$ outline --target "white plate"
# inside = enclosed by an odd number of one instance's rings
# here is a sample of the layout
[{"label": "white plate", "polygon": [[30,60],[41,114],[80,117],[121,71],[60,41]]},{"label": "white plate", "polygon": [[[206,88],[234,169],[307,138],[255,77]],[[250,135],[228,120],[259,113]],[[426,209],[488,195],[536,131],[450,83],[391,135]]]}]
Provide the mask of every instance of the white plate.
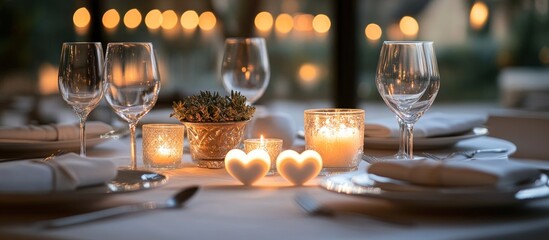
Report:
[{"label": "white plate", "polygon": [[72,191],[48,193],[0,193],[0,204],[4,206],[9,205],[48,205],[55,204],[80,203],[93,201],[97,201],[117,193],[124,193],[142,190],[149,189],[165,184],[167,180],[166,176],[155,172],[144,170],[130,170],[120,169],[115,179],[104,185],[83,188]]},{"label": "white plate", "polygon": [[[488,134],[487,128],[479,127],[463,134],[456,135],[450,136],[434,137],[422,138],[414,138],[414,150],[431,149],[435,149],[446,148],[450,147],[463,140],[484,136]],[[398,149],[399,145],[399,138],[379,138],[365,137],[364,142],[364,147],[367,149]]]},{"label": "white plate", "polygon": [[[57,141],[38,141],[20,140],[0,139],[0,150],[1,152],[0,157],[39,157],[49,155],[53,153],[58,150],[67,151],[78,151],[80,148],[80,139]],[[87,148],[93,147],[103,142],[110,140],[110,138],[105,138],[95,137],[93,138],[86,138],[86,144]]]},{"label": "white plate", "polygon": [[480,191],[476,188],[469,191],[462,189],[458,191],[386,191],[374,186],[372,180],[370,184],[362,179],[361,184],[356,184],[352,179],[358,176],[364,178],[368,178],[367,174],[363,172],[353,172],[345,174],[328,177],[321,181],[320,186],[325,189],[334,192],[354,196],[365,197],[390,201],[400,205],[410,206],[431,207],[490,207],[516,205],[523,204],[530,201],[542,199],[549,197],[549,188],[547,185],[547,176],[540,173],[540,178],[534,183],[498,191]]}]

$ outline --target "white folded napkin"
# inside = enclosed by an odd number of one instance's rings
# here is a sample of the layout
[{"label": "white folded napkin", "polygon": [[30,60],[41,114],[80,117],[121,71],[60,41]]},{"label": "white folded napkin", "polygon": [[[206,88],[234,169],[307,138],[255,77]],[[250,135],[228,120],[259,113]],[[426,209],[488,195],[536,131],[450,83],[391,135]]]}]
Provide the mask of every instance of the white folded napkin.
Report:
[{"label": "white folded napkin", "polygon": [[500,159],[493,160],[465,161],[404,160],[400,161],[389,161],[373,163],[368,169],[368,173],[374,174],[380,176],[403,181],[413,184],[440,187],[489,187],[502,188],[512,186],[537,179],[541,173],[537,169],[518,163]]},{"label": "white folded napkin", "polygon": [[[40,125],[33,125],[13,127],[0,127],[0,139],[21,140],[44,141],[58,141],[79,139],[79,123],[74,124],[62,124]],[[105,123],[96,121],[91,121],[86,123],[86,135],[88,138],[93,137],[97,137],[102,134],[112,130],[111,126]]]},{"label": "white folded napkin", "polygon": [[[475,127],[482,126],[486,120],[486,116],[474,115],[464,115],[437,113],[431,113],[425,115],[421,118],[418,121],[414,126],[414,137],[430,137],[455,134],[465,132]],[[365,137],[376,137],[380,138],[399,137],[400,131],[397,120],[394,118],[375,119],[377,120],[368,121],[365,125]]]},{"label": "white folded napkin", "polygon": [[49,161],[33,160],[16,161],[0,163],[0,192],[9,193],[40,193],[66,191],[82,187],[101,184],[116,178],[117,170],[115,164],[109,160],[80,157],[78,154],[72,153],[58,156]]}]

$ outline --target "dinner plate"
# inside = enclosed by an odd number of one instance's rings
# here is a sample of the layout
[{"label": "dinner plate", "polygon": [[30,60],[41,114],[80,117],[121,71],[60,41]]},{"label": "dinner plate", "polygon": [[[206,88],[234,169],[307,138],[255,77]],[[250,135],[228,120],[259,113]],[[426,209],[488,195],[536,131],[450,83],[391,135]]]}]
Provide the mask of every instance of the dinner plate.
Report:
[{"label": "dinner plate", "polygon": [[167,182],[167,176],[158,173],[146,170],[133,170],[119,169],[116,177],[111,181],[103,185],[81,188],[74,191],[69,191],[49,193],[0,193],[0,205],[40,205],[68,203],[97,201],[115,194],[132,192],[154,188],[162,185]]},{"label": "dinner plate", "polygon": [[[488,134],[488,129],[483,127],[478,127],[466,132],[461,134],[448,136],[430,137],[424,138],[414,138],[414,150],[437,149],[446,148],[450,147],[454,145],[460,141],[478,137],[484,136]],[[384,138],[364,137],[364,148],[371,149],[398,149],[400,138]]]},{"label": "dinner plate", "polygon": [[[435,193],[436,194],[482,194],[488,192],[497,192],[502,190],[491,187],[435,187],[423,186],[381,176],[369,173],[367,174],[359,174],[352,177],[351,181],[355,184],[366,187],[378,187],[383,190],[387,191],[406,192],[428,193],[429,194]],[[539,187],[546,184],[548,179],[546,175],[541,174],[538,178],[532,181],[525,182],[518,185],[508,187],[504,190],[509,192],[518,191],[522,189],[529,188]]]},{"label": "dinner plate", "polygon": [[[478,188],[463,188],[455,190],[442,189],[439,191],[388,191],[376,186],[366,172],[353,172],[351,173],[337,175],[326,178],[321,181],[320,186],[326,190],[346,195],[364,197],[389,201],[402,206],[437,207],[497,207],[523,204],[532,201],[547,198],[549,197],[549,188],[547,185],[548,180],[547,175],[543,174],[534,182],[511,188],[499,190],[482,191]],[[357,178],[362,178],[359,182]]]},{"label": "dinner plate", "polygon": [[[0,139],[0,157],[41,157],[49,155],[59,150],[66,151],[66,152],[73,151],[79,151],[80,147],[80,140],[78,139],[58,141],[38,141],[20,140],[4,139]],[[89,149],[89,147],[93,147],[103,142],[110,140],[109,138],[92,137],[94,138],[86,138],[86,145]]]}]

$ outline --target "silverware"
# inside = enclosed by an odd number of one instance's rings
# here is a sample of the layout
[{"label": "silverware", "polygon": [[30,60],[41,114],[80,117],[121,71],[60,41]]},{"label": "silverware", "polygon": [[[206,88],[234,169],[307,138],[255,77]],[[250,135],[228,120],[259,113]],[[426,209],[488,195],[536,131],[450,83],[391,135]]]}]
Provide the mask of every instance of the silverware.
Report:
[{"label": "silverware", "polygon": [[423,155],[424,155],[429,158],[436,160],[443,160],[450,159],[452,158],[460,155],[465,157],[466,159],[470,159],[474,158],[477,154],[484,153],[506,153],[508,150],[505,148],[495,148],[493,149],[480,149],[472,151],[470,151],[454,152],[444,157],[442,157],[429,153],[424,152]]},{"label": "silverware", "polygon": [[362,156],[362,160],[363,160],[371,164],[376,162],[380,161],[379,159],[373,156],[368,156],[370,155],[363,154]]},{"label": "silverware", "polygon": [[319,203],[308,194],[303,192],[301,192],[296,195],[295,200],[298,205],[307,213],[314,216],[334,217],[339,214],[355,215],[359,215],[363,217],[368,217],[369,219],[384,223],[395,224],[403,226],[413,226],[415,223],[401,219],[397,219],[389,217],[374,215],[364,213],[360,212],[355,213],[353,212],[349,212],[337,211],[322,205]]},{"label": "silverware", "polygon": [[190,186],[181,190],[165,202],[147,202],[120,206],[92,212],[72,216],[39,222],[35,224],[38,227],[50,229],[58,228],[80,224],[108,218],[126,214],[159,209],[170,209],[181,208],[185,202],[191,198],[199,190],[199,186]]}]

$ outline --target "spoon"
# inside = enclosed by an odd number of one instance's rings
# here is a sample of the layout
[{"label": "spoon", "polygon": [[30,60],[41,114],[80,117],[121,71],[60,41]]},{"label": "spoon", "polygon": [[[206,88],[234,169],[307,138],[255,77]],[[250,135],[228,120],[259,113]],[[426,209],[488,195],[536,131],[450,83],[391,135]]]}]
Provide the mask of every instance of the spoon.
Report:
[{"label": "spoon", "polygon": [[189,200],[199,190],[199,186],[191,186],[182,189],[177,193],[166,201],[164,202],[148,202],[125,205],[87,213],[39,222],[35,223],[37,227],[51,229],[58,228],[80,224],[108,218],[126,214],[159,209],[172,209],[181,208],[187,200]]}]

